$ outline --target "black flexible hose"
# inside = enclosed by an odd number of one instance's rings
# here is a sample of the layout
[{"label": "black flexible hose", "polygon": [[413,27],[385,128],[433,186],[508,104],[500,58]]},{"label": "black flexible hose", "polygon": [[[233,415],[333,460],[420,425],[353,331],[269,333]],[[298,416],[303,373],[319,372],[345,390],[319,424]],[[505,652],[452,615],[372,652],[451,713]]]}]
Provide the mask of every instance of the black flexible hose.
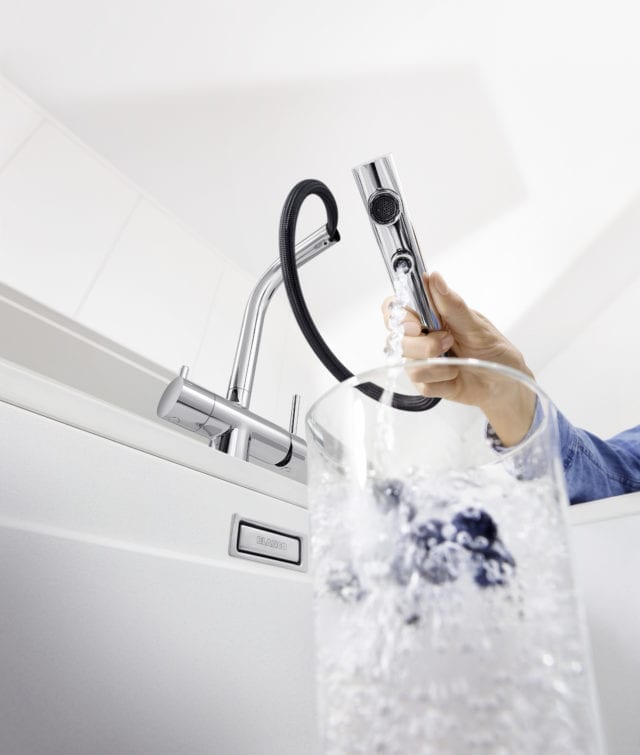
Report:
[{"label": "black flexible hose", "polygon": [[[337,229],[338,211],[336,201],[328,187],[320,180],[308,179],[300,182],[290,191],[282,210],[279,233],[279,250],[284,284],[291,307],[297,322],[305,338],[322,363],[339,382],[354,376],[332,352],[318,331],[311,317],[302,292],[296,263],[295,246],[296,229],[299,213],[305,199],[312,195],[318,196],[324,204],[327,215],[327,230],[331,240],[338,241],[340,237]],[[422,411],[430,409],[438,403],[441,399],[393,393],[391,405],[396,408],[408,411]],[[358,389],[375,400],[379,400],[385,393],[384,389],[372,383],[362,383]]]}]

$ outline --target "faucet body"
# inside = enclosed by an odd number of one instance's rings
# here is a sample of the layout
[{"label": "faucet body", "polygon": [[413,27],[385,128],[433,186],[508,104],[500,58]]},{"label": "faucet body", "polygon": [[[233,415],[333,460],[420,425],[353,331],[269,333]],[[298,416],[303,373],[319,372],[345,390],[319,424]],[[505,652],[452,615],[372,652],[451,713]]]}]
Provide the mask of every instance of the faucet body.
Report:
[{"label": "faucet body", "polygon": [[[306,458],[306,443],[291,432],[265,419],[245,408],[188,380],[188,368],[183,368],[180,374],[170,383],[160,400],[157,413],[160,417],[206,438],[210,444],[218,448],[218,442],[234,431],[244,440],[244,459],[266,466],[289,467],[296,479],[302,479],[299,468]],[[217,449],[227,452],[227,448]]]},{"label": "faucet body", "polygon": [[[289,427],[286,429],[250,411],[249,407],[265,316],[271,299],[283,281],[281,264],[279,260],[272,264],[259,280],[253,290],[245,309],[226,398],[205,389],[188,380],[188,368],[183,367],[180,373],[166,388],[160,400],[157,412],[159,417],[202,436],[217,450],[260,465],[275,468],[299,481],[306,481],[306,442],[296,435],[298,400],[294,397]],[[337,241],[329,236],[326,227],[322,227],[296,245],[296,262],[298,266],[305,264]]]}]

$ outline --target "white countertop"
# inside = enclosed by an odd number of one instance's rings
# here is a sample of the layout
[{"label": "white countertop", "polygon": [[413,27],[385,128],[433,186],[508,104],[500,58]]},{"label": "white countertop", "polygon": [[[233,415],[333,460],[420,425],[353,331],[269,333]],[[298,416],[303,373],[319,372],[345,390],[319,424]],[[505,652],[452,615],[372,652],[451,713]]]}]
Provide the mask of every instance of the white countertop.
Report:
[{"label": "white countertop", "polygon": [[223,454],[209,447],[197,438],[192,438],[166,424],[166,427],[24,368],[0,358],[0,401],[10,404],[151,454],[158,457],[299,506],[306,508],[306,486],[275,472]]},{"label": "white countertop", "polygon": [[640,515],[640,492],[570,506],[568,514],[569,522],[573,525],[580,525],[629,516]]}]

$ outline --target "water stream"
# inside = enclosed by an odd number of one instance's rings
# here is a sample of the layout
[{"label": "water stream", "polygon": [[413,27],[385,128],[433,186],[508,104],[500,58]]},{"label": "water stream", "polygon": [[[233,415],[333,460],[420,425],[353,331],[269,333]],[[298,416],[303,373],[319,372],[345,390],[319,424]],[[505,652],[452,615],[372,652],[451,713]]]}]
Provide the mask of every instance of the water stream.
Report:
[{"label": "water stream", "polygon": [[402,340],[404,336],[403,322],[406,314],[406,309],[411,303],[410,276],[407,270],[401,267],[394,276],[394,286],[395,296],[390,306],[390,312],[388,321],[389,333],[384,351],[388,364],[397,364],[403,360],[402,351]]}]

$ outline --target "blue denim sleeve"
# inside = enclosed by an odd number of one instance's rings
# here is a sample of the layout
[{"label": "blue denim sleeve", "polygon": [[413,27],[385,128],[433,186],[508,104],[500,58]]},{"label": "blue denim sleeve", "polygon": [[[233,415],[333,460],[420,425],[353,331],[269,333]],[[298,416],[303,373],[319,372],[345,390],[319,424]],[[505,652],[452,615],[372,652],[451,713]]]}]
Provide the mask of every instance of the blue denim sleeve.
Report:
[{"label": "blue denim sleeve", "polygon": [[562,459],[570,502],[574,504],[634,492],[640,490],[640,425],[629,429],[607,440],[603,440],[591,433],[575,427],[558,410],[558,419]]}]

